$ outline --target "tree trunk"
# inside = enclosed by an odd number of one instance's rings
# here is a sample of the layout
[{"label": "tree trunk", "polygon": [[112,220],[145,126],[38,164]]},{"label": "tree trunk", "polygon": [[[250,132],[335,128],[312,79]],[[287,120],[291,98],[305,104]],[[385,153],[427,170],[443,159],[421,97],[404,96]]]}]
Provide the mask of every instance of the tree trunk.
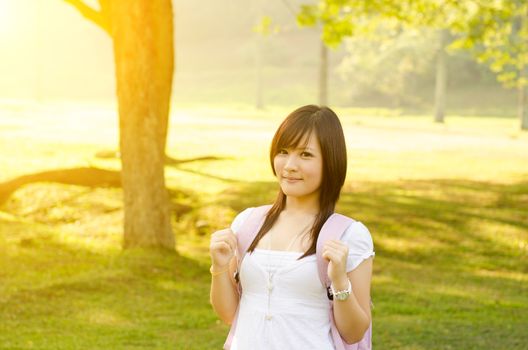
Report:
[{"label": "tree trunk", "polygon": [[262,95],[263,93],[262,67],[263,63],[262,61],[263,41],[262,34],[258,33],[256,35],[255,59],[256,71],[256,97],[255,95],[256,108],[260,110],[264,108],[263,97]]},{"label": "tree trunk", "polygon": [[[528,125],[527,90],[527,86],[523,84],[527,76],[528,64],[526,57],[521,65],[520,72],[520,81],[518,89],[518,115],[520,122],[521,126],[521,130],[528,130]],[[528,7],[527,5],[525,14],[521,16],[521,27],[525,34],[528,30]],[[528,55],[528,52],[524,51],[525,57]],[[523,47],[526,48],[526,46]]]},{"label": "tree trunk", "polygon": [[528,130],[528,116],[527,99],[527,95],[526,86],[520,86],[518,89],[518,115],[521,125],[521,130]]},{"label": "tree trunk", "polygon": [[321,39],[320,54],[320,58],[319,81],[319,105],[323,106],[328,104],[328,93],[327,89],[328,77],[328,51],[325,44]]},{"label": "tree trunk", "polygon": [[440,33],[439,47],[437,54],[436,76],[435,97],[435,123],[444,123],[445,110],[446,100],[447,78],[446,57],[445,47],[447,39],[447,33],[444,29]]},{"label": "tree trunk", "polygon": [[[256,38],[255,41],[255,65],[256,71],[255,82],[256,86],[255,95],[255,105],[258,110],[262,110],[264,108],[263,97],[263,81],[262,77],[263,59],[263,50],[264,42],[263,37],[264,33],[260,32],[254,33]],[[258,0],[256,3],[256,16],[259,20],[263,17],[262,4],[263,0]]]},{"label": "tree trunk", "polygon": [[122,165],[122,183],[124,195],[124,247],[150,247],[175,249],[175,241],[171,226],[169,200],[164,177],[164,162],[173,71],[173,16],[171,0],[113,0],[110,6],[110,20],[116,70],[117,92],[119,105],[120,149]]},{"label": "tree trunk", "polygon": [[[35,51],[35,57],[39,53],[43,51],[43,34],[41,29],[42,27],[42,11],[43,5],[41,1],[36,2],[36,20],[34,23],[36,33],[34,37],[35,41],[34,45]],[[43,60],[36,60],[35,65],[35,99],[41,104],[46,96],[43,96],[43,65],[44,67]]]}]

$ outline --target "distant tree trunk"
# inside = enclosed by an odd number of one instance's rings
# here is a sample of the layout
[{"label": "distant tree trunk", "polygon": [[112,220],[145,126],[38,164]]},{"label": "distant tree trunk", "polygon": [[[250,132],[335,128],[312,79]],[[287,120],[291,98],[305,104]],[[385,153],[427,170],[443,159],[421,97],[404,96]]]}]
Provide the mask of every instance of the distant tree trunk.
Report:
[{"label": "distant tree trunk", "polygon": [[[42,28],[42,11],[43,5],[41,1],[37,1],[36,4],[36,20],[34,23],[35,33],[34,37],[35,41],[34,46],[35,50],[35,54],[39,53],[43,51],[43,39],[42,41],[43,34],[40,28]],[[35,95],[36,100],[40,103],[43,101],[43,86],[43,60],[36,60],[35,65]]]},{"label": "distant tree trunk", "polygon": [[263,89],[262,84],[263,86],[262,75],[262,64],[263,66],[262,57],[262,53],[263,39],[261,34],[257,34],[256,43],[255,55],[256,75],[256,93],[255,100],[257,109],[263,109],[264,105],[263,100]]},{"label": "distant tree trunk", "polygon": [[124,223],[124,247],[160,247],[170,249],[175,249],[175,241],[171,226],[168,192],[165,186],[164,172],[165,150],[173,71],[173,16],[171,0],[112,0],[111,5],[110,18],[116,70],[117,90],[119,105],[120,145],[125,214]]},{"label": "distant tree trunk", "polygon": [[[264,109],[263,96],[263,81],[262,77],[263,55],[263,33],[261,32],[253,34],[256,35],[255,44],[255,67],[256,71],[255,80],[255,107],[259,110]],[[257,0],[256,5],[257,18],[263,18],[263,13],[262,9],[263,5],[263,0]]]},{"label": "distant tree trunk", "polygon": [[445,51],[445,47],[447,40],[447,32],[444,30],[442,30],[439,35],[440,36],[439,43],[439,47],[437,53],[436,75],[435,98],[435,119],[434,119],[436,123],[444,123],[446,101],[447,77],[447,70],[446,65],[447,55]]},{"label": "distant tree trunk", "polygon": [[[518,91],[518,115],[521,125],[521,130],[528,130],[528,109],[527,104],[528,100],[527,95],[527,86],[523,84],[519,84]],[[525,58],[520,69],[520,81],[524,81],[527,76],[527,65],[528,63]],[[528,6],[526,8],[527,12],[521,15],[521,26],[524,30],[528,30]],[[528,56],[528,52],[525,52],[525,56]]]},{"label": "distant tree trunk", "polygon": [[527,90],[526,86],[520,86],[518,89],[518,115],[521,125],[521,130],[528,130],[528,118],[527,97]]},{"label": "distant tree trunk", "polygon": [[320,44],[320,58],[319,81],[319,105],[327,105],[328,101],[328,92],[327,88],[328,80],[328,51],[327,47],[321,39]]}]

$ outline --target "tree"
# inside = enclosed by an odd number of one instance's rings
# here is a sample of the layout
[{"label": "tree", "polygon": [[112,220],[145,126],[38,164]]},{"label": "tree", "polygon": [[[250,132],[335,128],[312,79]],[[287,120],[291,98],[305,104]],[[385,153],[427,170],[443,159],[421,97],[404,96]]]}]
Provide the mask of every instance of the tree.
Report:
[{"label": "tree", "polygon": [[86,18],[104,30],[111,37],[113,44],[119,111],[119,138],[122,169],[121,175],[124,197],[124,248],[139,246],[170,249],[175,249],[175,241],[171,226],[171,215],[170,204],[164,176],[165,151],[174,64],[172,4],[170,0],[99,0],[99,10],[92,8],[81,0],[64,0],[73,6]]},{"label": "tree", "polygon": [[[318,101],[319,105],[328,105],[328,47],[335,47],[339,45],[341,41],[336,42],[326,35],[325,29],[329,27],[323,25],[321,29],[319,60],[318,91]],[[300,11],[297,16],[297,23],[301,26],[314,26],[321,20],[325,5],[320,3],[319,5],[302,5]]]},{"label": "tree", "polygon": [[328,101],[328,49],[325,43],[321,39],[320,48],[320,55],[319,78],[319,96],[318,101],[319,105],[327,105]]},{"label": "tree", "polygon": [[[403,24],[411,26],[424,26],[442,30],[442,38],[437,57],[437,79],[435,99],[435,121],[443,121],[446,85],[445,62],[446,55],[444,49],[447,30],[459,36],[449,47],[470,50],[480,62],[487,63],[496,74],[498,79],[506,87],[515,87],[518,91],[518,113],[522,129],[528,129],[527,87],[528,83],[528,2],[524,0],[465,0],[457,1],[411,0],[394,2],[389,0],[370,1],[366,0],[320,0],[316,5],[303,5],[299,14],[299,23],[306,25],[313,25],[321,21],[323,28],[323,38],[328,45],[339,45],[343,39],[376,25],[380,20],[397,20]],[[371,24],[365,25],[365,17]]]},{"label": "tree", "polygon": [[270,16],[262,16],[262,5],[261,1],[257,1],[257,17],[261,20],[252,28],[256,35],[255,42],[255,60],[256,76],[255,107],[260,110],[264,109],[263,94],[263,65],[264,61],[263,56],[264,53],[265,39],[272,34],[272,22]]},{"label": "tree", "polygon": [[435,122],[440,123],[444,122],[446,98],[447,92],[447,66],[446,62],[447,60],[446,45],[448,34],[447,30],[441,30],[438,34],[438,46],[436,56],[436,69],[435,100]]},{"label": "tree", "polygon": [[[345,38],[376,35],[376,28],[387,26],[400,26],[404,25],[418,27],[439,21],[432,16],[422,16],[422,12],[434,9],[436,5],[426,0],[401,1],[397,2],[389,0],[370,1],[366,0],[320,0],[317,4],[303,5],[298,15],[298,23],[303,26],[313,26],[320,22],[322,26],[322,38],[325,44],[331,47],[335,47],[341,44]],[[445,66],[446,56],[442,46],[438,51],[438,66],[439,72],[438,76],[441,80],[437,84],[435,98],[439,99],[435,104],[435,121],[443,122],[446,82]]]},{"label": "tree", "polygon": [[[257,67],[257,108],[262,109],[261,87],[262,83],[261,75],[262,55],[262,39],[270,36],[270,34],[277,34],[280,30],[280,26],[276,25],[272,28],[272,19],[268,16],[262,16],[261,9],[259,6],[259,17],[261,17],[260,23],[254,27],[254,31],[260,34],[257,43],[257,53],[256,57]],[[328,68],[329,64],[328,55],[328,48],[326,43],[319,37],[320,44],[319,59],[318,94],[318,101],[319,105],[327,105],[328,101]],[[303,25],[299,19],[294,8],[287,0],[283,0],[282,2],[292,16],[297,19],[297,24]]]},{"label": "tree", "polygon": [[497,75],[497,79],[507,88],[516,88],[518,92],[518,115],[522,130],[528,130],[528,120],[527,95],[528,78],[527,74],[528,64],[528,2],[524,0],[495,1],[487,0],[476,2],[469,0],[459,3],[452,3],[449,11],[455,14],[454,19],[449,25],[452,31],[458,34],[459,38],[451,45],[452,48],[469,50],[476,57],[479,62],[487,64],[492,71]]},{"label": "tree", "polygon": [[399,28],[396,23],[385,23],[367,35],[359,34],[349,39],[344,44],[346,53],[337,70],[344,79],[354,82],[349,85],[349,93],[362,101],[365,97],[368,100],[373,98],[377,101],[385,100],[385,103],[389,103],[394,107],[399,108],[409,105],[417,106],[421,104],[420,97],[415,94],[417,83],[427,75],[438,49],[437,39],[437,33],[432,30],[407,28]]},{"label": "tree", "polygon": [[265,105],[263,96],[264,88],[263,70],[265,66],[265,54],[269,49],[268,45],[271,38],[281,32],[281,25],[274,23],[273,19],[268,15],[263,15],[264,11],[263,6],[264,5],[263,0],[258,0],[255,7],[257,20],[255,24],[252,28],[252,30],[255,34],[255,65],[256,71],[255,80],[256,84],[255,107],[260,110],[264,109]]}]

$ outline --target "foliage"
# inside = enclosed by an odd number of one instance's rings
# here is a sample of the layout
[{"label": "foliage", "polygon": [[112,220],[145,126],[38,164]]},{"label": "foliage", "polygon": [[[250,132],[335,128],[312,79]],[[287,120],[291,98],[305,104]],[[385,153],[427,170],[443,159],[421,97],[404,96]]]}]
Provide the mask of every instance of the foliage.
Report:
[{"label": "foliage", "polygon": [[476,3],[472,1],[466,1],[455,4],[453,10],[457,13],[456,20],[451,24],[452,30],[460,36],[450,47],[457,49],[465,49],[471,51],[480,62],[488,64],[490,69],[497,75],[497,79],[506,87],[520,87],[528,85],[528,80],[526,76],[526,70],[528,66],[528,2],[521,0],[513,0],[493,1],[489,0]]},{"label": "foliage", "polygon": [[269,16],[263,16],[257,24],[253,27],[253,31],[261,35],[266,37],[275,34],[279,33],[280,29],[279,25],[273,23],[272,18]]},{"label": "foliage", "polygon": [[374,28],[382,22],[386,25],[390,22],[394,23],[394,19],[399,17],[398,12],[399,6],[397,2],[386,0],[373,1],[365,0],[358,1],[336,0],[321,0],[316,4],[302,5],[297,18],[299,25],[304,26],[313,26],[318,23],[322,23],[322,39],[328,46],[335,47],[342,43],[344,38],[352,36],[358,33],[367,33],[372,32]]},{"label": "foliage", "polygon": [[391,30],[382,25],[376,32],[368,36],[355,36],[344,41],[347,54],[340,63],[338,70],[342,78],[349,82],[352,95],[361,95],[361,93],[374,92],[382,96],[390,97],[393,106],[399,107],[403,105],[419,105],[421,102],[414,92],[416,82],[431,74],[431,62],[436,51],[436,34],[432,31],[407,29],[400,31],[394,31],[394,35],[390,37],[377,33],[382,32],[386,33]]},{"label": "foliage", "polygon": [[312,26],[320,22],[323,27],[323,40],[330,46],[337,46],[347,37],[351,37],[363,33],[371,33],[381,24],[395,22],[401,25],[418,29],[425,27],[449,30],[458,36],[451,46],[451,49],[462,49],[471,51],[480,63],[486,63],[505,87],[518,87],[528,85],[526,70],[528,66],[528,2],[524,0],[485,0],[481,1],[471,0],[456,1],[414,0],[399,1],[381,0],[374,1],[334,0],[321,0],[316,4],[302,6],[298,16],[299,25]]}]

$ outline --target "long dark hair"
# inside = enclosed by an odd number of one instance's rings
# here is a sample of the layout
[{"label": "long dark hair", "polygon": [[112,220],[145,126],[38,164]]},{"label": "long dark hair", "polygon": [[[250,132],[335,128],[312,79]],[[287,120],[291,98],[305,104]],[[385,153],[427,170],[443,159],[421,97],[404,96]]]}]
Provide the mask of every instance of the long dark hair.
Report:
[{"label": "long dark hair", "polygon": [[[273,175],[277,175],[274,168],[274,159],[281,148],[298,147],[305,134],[309,135],[315,130],[322,154],[322,180],[319,190],[319,212],[310,230],[311,246],[299,259],[315,254],[318,235],[325,222],[334,212],[346,175],[347,164],[346,145],[342,126],[336,114],[329,108],[325,106],[307,105],[295,110],[287,116],[277,130],[272,141],[270,152],[270,159]],[[286,196],[280,187],[276,200],[267,214],[263,224],[249,248],[247,252],[253,252],[261,238],[271,229],[286,205]]]}]

